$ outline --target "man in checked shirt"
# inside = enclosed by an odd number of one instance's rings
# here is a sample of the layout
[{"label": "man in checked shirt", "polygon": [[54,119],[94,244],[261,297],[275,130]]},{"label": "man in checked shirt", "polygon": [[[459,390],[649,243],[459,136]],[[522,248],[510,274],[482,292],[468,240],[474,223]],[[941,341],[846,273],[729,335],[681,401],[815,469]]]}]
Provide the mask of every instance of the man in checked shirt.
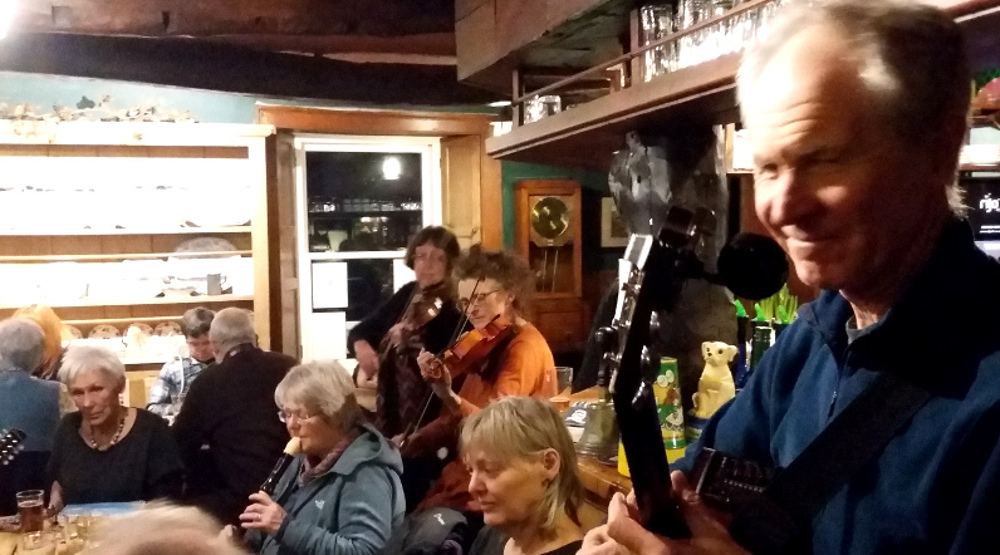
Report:
[{"label": "man in checked shirt", "polygon": [[150,390],[147,409],[163,417],[171,422],[179,411],[192,382],[198,377],[205,368],[214,363],[215,351],[209,339],[209,330],[215,313],[203,307],[196,307],[185,312],[180,323],[189,351],[188,356],[176,358],[166,363],[161,370],[155,383]]}]

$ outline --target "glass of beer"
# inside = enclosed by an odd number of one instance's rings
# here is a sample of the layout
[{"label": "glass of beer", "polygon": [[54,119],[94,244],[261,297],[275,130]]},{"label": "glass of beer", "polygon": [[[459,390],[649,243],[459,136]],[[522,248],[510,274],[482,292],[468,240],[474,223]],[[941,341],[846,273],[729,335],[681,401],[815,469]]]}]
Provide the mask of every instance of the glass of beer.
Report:
[{"label": "glass of beer", "polygon": [[44,490],[27,490],[16,493],[16,501],[20,519],[21,533],[39,532],[43,530],[45,517],[44,496]]}]

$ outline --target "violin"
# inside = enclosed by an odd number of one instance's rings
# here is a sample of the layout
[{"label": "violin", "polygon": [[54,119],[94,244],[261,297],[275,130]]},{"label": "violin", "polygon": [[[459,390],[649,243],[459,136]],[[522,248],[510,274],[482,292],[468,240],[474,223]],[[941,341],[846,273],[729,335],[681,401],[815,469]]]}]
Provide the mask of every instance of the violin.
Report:
[{"label": "violin", "polygon": [[423,347],[422,338],[418,332],[439,315],[444,305],[444,285],[429,286],[426,290],[416,290],[395,326],[383,338],[378,350],[380,370],[393,354],[399,356],[419,352]]},{"label": "violin", "polygon": [[[517,327],[501,315],[497,315],[481,328],[474,328],[463,334],[439,355],[435,359],[445,372],[449,372],[453,379],[467,372],[471,369],[481,366],[498,347],[505,345],[518,331]],[[400,445],[401,449],[410,436],[421,427],[427,412],[435,396],[432,388],[426,397],[420,417],[408,426],[403,435],[403,441]]]},{"label": "violin", "polygon": [[481,329],[475,328],[465,333],[436,359],[455,377],[480,364],[492,353],[494,349],[516,334],[516,330],[513,324],[498,314]]}]

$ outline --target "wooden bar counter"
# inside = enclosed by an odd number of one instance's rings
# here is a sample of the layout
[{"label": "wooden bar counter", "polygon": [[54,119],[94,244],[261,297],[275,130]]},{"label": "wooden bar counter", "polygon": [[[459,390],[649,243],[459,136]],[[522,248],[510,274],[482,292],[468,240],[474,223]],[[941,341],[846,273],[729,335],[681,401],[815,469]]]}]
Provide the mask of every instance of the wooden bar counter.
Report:
[{"label": "wooden bar counter", "polygon": [[18,534],[5,532],[0,532],[0,555],[11,555],[14,553],[18,540]]},{"label": "wooden bar counter", "polygon": [[627,495],[632,487],[630,479],[619,474],[616,467],[601,464],[596,458],[588,456],[580,456],[578,462],[578,471],[585,490],[585,497],[584,502],[580,509],[581,524],[587,529],[600,525],[605,518],[609,502],[617,491]]}]

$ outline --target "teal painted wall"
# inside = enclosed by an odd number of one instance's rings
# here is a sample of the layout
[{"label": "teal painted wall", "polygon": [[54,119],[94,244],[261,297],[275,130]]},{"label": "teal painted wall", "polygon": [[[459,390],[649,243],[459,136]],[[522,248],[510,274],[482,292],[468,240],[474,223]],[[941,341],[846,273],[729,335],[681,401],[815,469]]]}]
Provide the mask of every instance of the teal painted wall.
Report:
[{"label": "teal painted wall", "polygon": [[360,103],[335,102],[323,100],[266,98],[249,95],[121,81],[0,71],[0,102],[10,107],[20,104],[30,105],[37,114],[51,113],[54,106],[74,107],[84,96],[96,102],[106,96],[111,97],[108,106],[114,109],[123,109],[145,104],[154,104],[168,112],[186,110],[198,121],[208,123],[254,123],[256,103],[322,107],[407,109],[415,110],[457,112],[493,113],[496,109],[485,106],[463,106],[375,105]]},{"label": "teal painted wall", "polygon": [[515,162],[502,162],[503,234],[504,244],[509,247],[513,245],[515,233],[515,216],[514,193],[517,182],[530,179],[553,179],[560,178],[577,180],[580,184],[585,194],[591,192],[604,195],[608,195],[607,175],[592,171],[574,170],[543,165]]},{"label": "teal painted wall", "polygon": [[515,237],[515,185],[521,180],[566,178],[578,181],[581,185],[582,208],[583,270],[588,272],[617,269],[617,260],[622,256],[624,248],[600,248],[601,198],[610,195],[606,173],[515,162],[502,162],[502,172],[503,238],[507,247],[513,246]]}]

